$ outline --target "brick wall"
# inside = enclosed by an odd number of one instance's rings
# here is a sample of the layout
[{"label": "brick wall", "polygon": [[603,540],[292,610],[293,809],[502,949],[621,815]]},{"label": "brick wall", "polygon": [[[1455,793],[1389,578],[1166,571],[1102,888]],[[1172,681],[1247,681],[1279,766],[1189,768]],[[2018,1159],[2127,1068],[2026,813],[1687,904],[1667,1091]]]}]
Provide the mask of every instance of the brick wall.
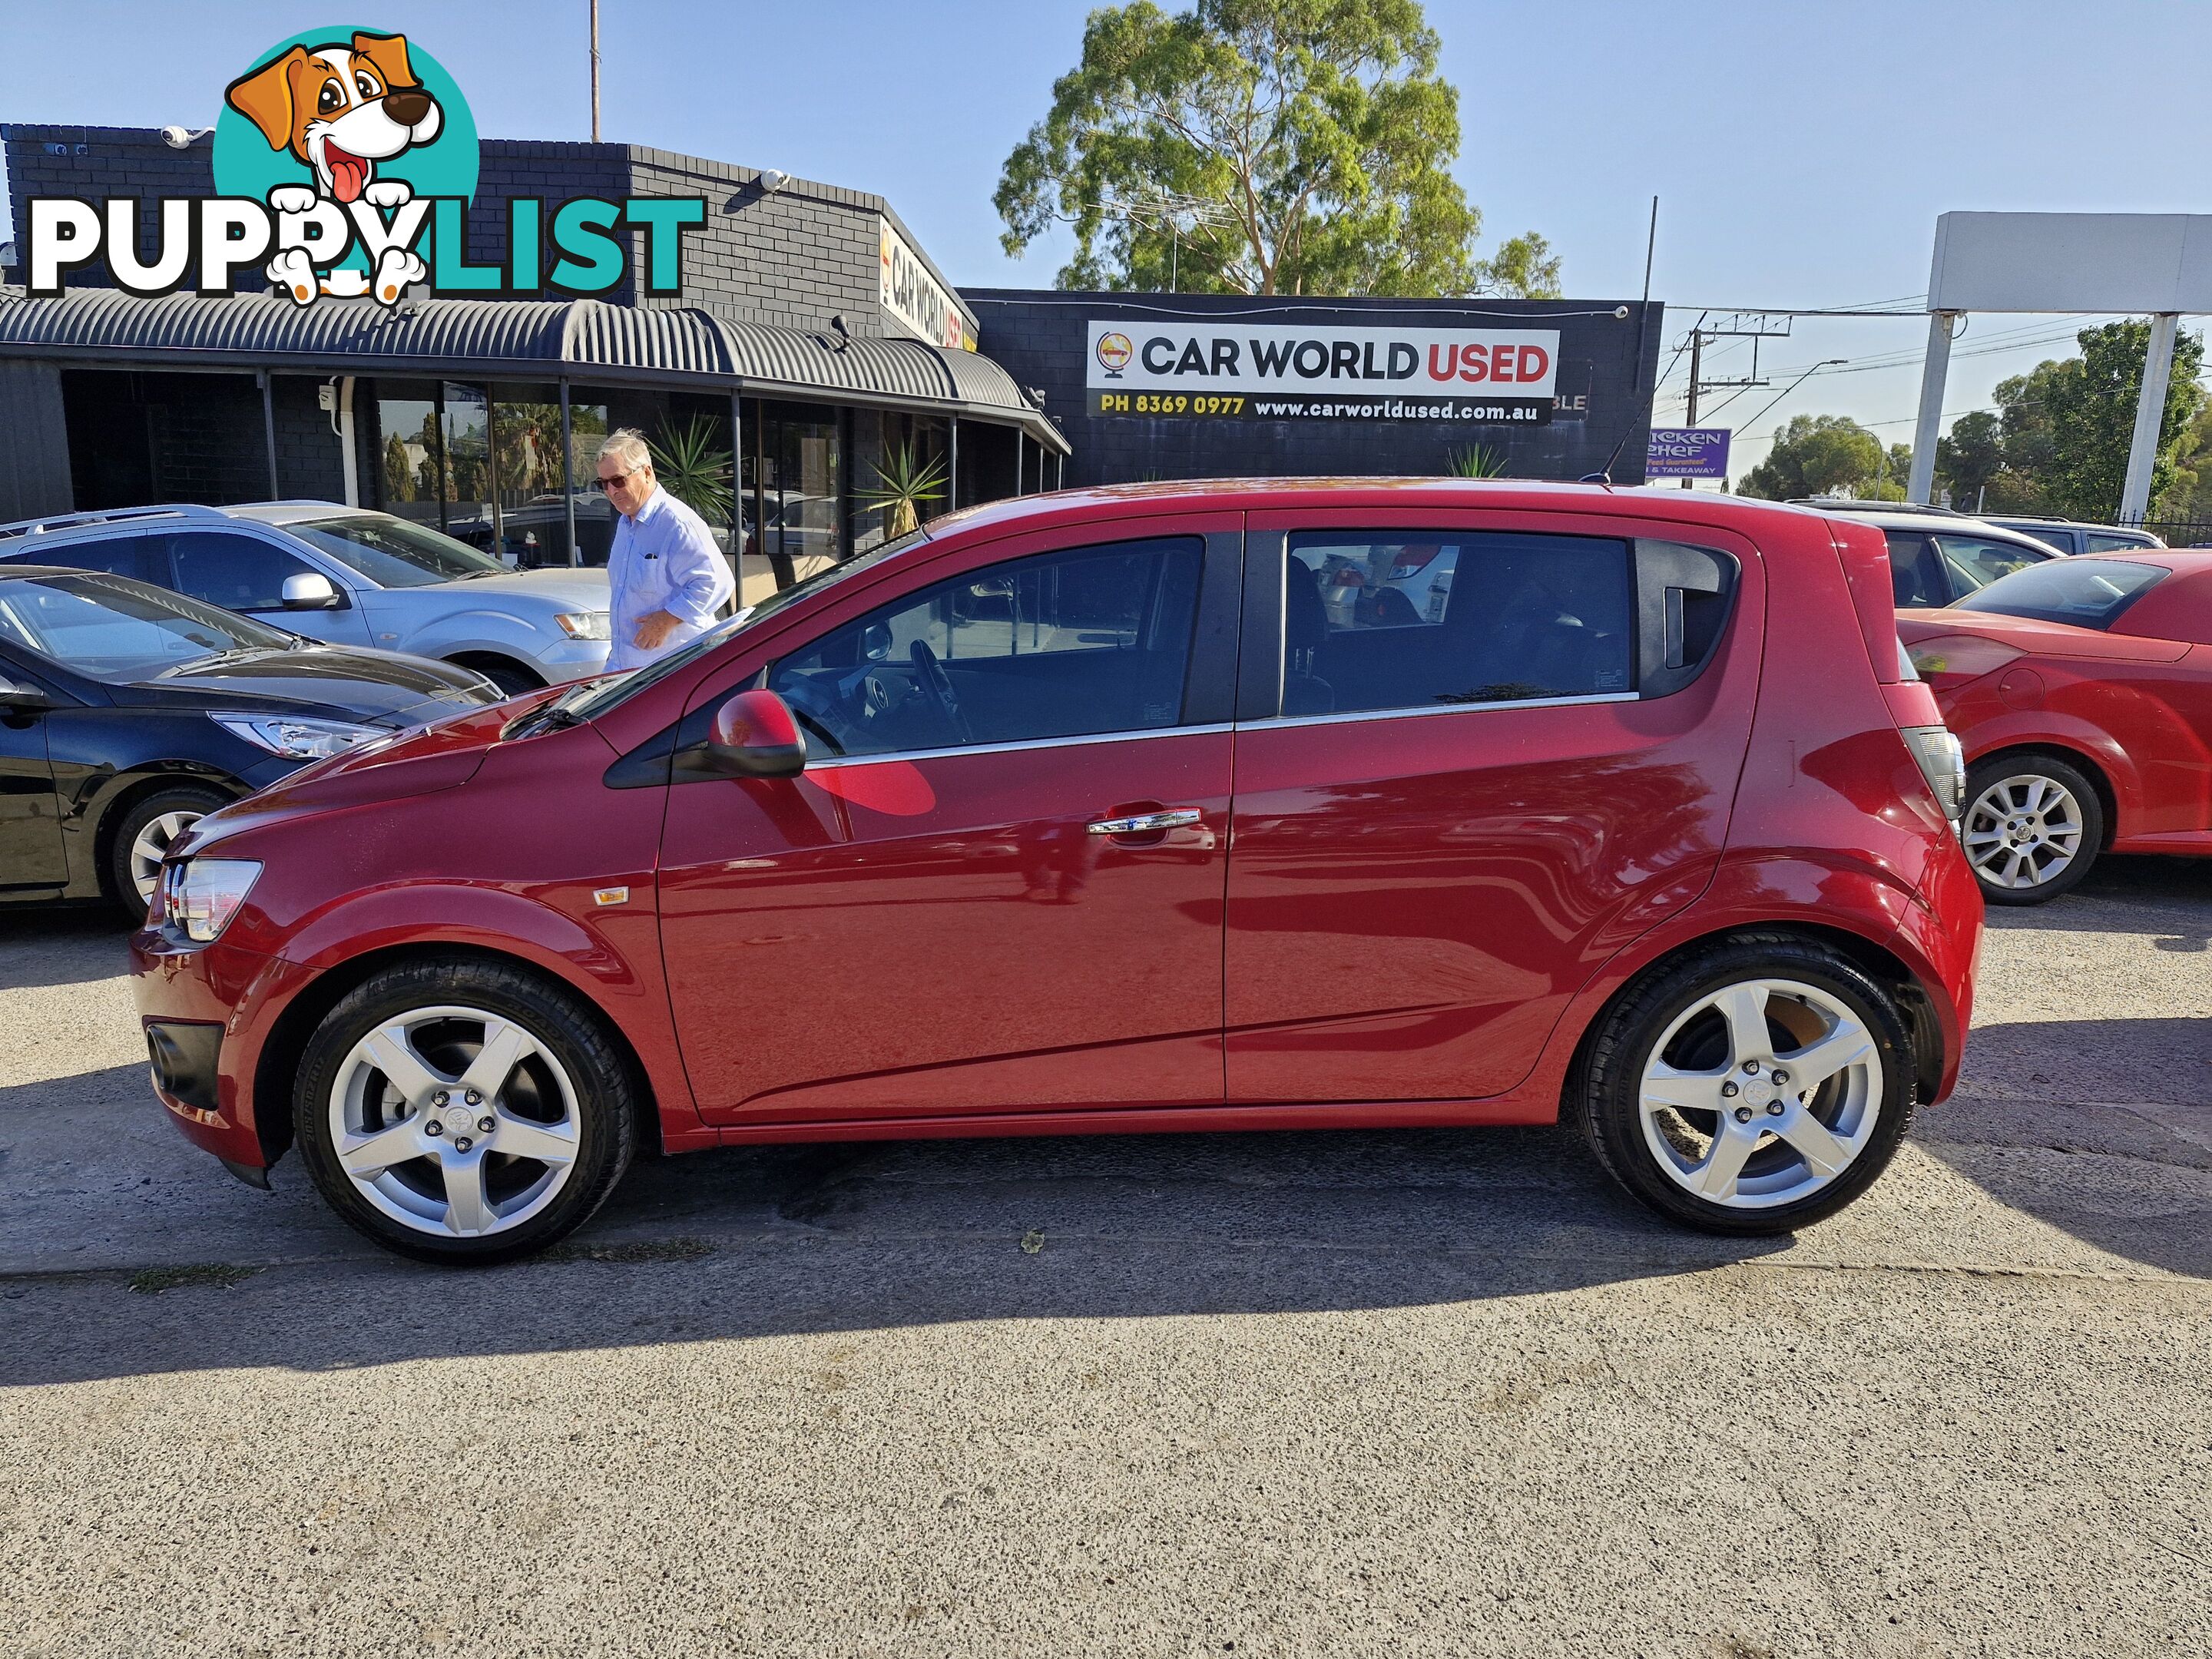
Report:
[{"label": "brick wall", "polygon": [[[1240,297],[968,289],[962,295],[980,318],[981,350],[1005,366],[1020,386],[1042,390],[1045,408],[1074,446],[1065,475],[1068,485],[1235,476],[1441,475],[1449,471],[1452,453],[1477,442],[1505,452],[1507,473],[1522,478],[1572,479],[1602,468],[1617,444],[1622,445],[1612,477],[1620,483],[1641,483],[1664,308],[1653,301],[1638,362],[1638,306],[1629,301],[1627,319],[1616,319],[1613,301],[1257,301]],[[1418,422],[1094,417],[1086,413],[1085,376],[1090,320],[1125,318],[1133,334],[1170,307],[1176,315],[1198,318],[1248,313],[1258,303],[1297,307],[1255,321],[1376,326],[1393,320],[1472,327],[1545,326],[1560,330],[1560,387],[1586,398],[1583,416],[1536,427]]]}]

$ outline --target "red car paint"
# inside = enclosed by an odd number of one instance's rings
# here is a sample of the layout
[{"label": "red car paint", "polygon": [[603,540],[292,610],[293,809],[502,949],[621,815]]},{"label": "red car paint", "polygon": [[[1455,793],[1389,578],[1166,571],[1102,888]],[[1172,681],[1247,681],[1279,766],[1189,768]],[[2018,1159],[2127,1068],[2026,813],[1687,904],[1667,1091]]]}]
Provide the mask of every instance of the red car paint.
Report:
[{"label": "red car paint", "polygon": [[2212,554],[2177,550],[2132,549],[2067,560],[2069,570],[2109,562],[2160,567],[2173,573],[2142,592],[2104,629],[1954,608],[1899,611],[1899,635],[1912,650],[1970,763],[2002,751],[2027,748],[2057,750],[2105,787],[2109,851],[2212,854]]},{"label": "red car paint", "polygon": [[[162,1097],[188,1139],[243,1168],[265,1167],[289,1145],[292,1064],[319,1013],[373,963],[454,946],[500,954],[564,981],[607,1012],[638,1059],[668,1151],[737,1141],[1552,1121],[1581,1036],[1631,975],[1704,937],[1750,925],[1847,934],[1899,963],[1922,992],[1931,1100],[1951,1089],[1967,1019],[1982,904],[1951,830],[1897,727],[1932,720],[1924,689],[1899,680],[1881,533],[1809,513],[1716,495],[1498,483],[1274,480],[1077,490],[999,503],[938,521],[929,538],[777,611],[588,724],[508,740],[501,732],[544,694],[313,768],[199,824],[178,852],[260,860],[264,872],[228,930],[206,946],[149,926],[131,944],[143,1017],[223,1026],[213,1111]],[[1206,538],[1194,661],[1237,687],[1234,714],[1148,735],[842,762],[800,774],[610,788],[610,764],[748,684],[769,663],[908,590],[1026,553],[1170,534]],[[1724,550],[1741,567],[1734,611],[1703,673],[1674,695],[1280,721],[1284,534],[1342,526],[1644,538]],[[1167,806],[1194,811],[1193,822],[1136,835],[1086,834],[1091,822]]]}]

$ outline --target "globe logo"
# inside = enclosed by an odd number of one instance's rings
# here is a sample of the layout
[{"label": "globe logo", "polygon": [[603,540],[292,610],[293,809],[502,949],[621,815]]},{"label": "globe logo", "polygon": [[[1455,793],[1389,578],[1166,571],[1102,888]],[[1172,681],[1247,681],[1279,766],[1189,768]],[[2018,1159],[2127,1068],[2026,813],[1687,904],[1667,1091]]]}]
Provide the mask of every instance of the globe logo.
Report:
[{"label": "globe logo", "polygon": [[1134,355],[1133,343],[1126,334],[1116,331],[1108,333],[1100,338],[1095,349],[1097,360],[1110,378],[1118,378]]}]

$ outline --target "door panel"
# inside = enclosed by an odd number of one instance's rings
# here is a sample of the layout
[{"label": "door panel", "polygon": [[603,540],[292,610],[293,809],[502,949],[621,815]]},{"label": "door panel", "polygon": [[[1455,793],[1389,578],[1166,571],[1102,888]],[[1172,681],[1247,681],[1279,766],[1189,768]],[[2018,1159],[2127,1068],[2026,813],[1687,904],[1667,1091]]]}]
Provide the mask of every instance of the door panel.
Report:
[{"label": "door panel", "polygon": [[[1440,623],[1416,629],[1403,606],[1370,606],[1370,631],[1390,630],[1401,661],[1434,665],[1441,702],[1422,710],[1338,708],[1390,699],[1371,637],[1336,658],[1320,605],[1300,599],[1298,561],[1248,573],[1248,590],[1285,580],[1281,705],[1306,717],[1239,722],[1225,956],[1228,1093],[1233,1103],[1457,1099],[1504,1092],[1527,1077],[1568,1000],[1619,946],[1701,893],[1718,860],[1754,703],[1764,592],[1753,550],[1714,532],[1699,538],[1737,562],[1732,622],[1694,644],[1711,661],[1684,689],[1642,701],[1620,685],[1621,599],[1596,589],[1548,609],[1523,578],[1552,567],[1542,538],[1616,538],[1625,561],[1641,526],[1522,514],[1516,522],[1428,514],[1394,527],[1402,544],[1457,547]],[[1339,543],[1361,529],[1384,541],[1390,514],[1253,522],[1253,533],[1328,529]],[[1632,628],[1698,626],[1709,594],[1635,611]],[[1626,660],[1681,661],[1642,641]],[[1576,554],[1599,572],[1605,558],[1589,544]],[[1512,533],[1502,554],[1482,532]],[[1247,661],[1256,656],[1248,609]]]},{"label": "door panel", "polygon": [[[1000,751],[938,754],[817,766],[796,780],[694,782],[671,789],[659,889],[665,956],[686,1061],[701,1107],[710,1121],[830,1119],[1058,1107],[1218,1103],[1222,1097],[1220,937],[1231,737],[1210,730]],[[1151,837],[1118,839],[1087,832],[1094,819],[1160,805],[1198,808],[1200,822]]]},{"label": "door panel", "polygon": [[[47,744],[48,720],[45,714],[0,717],[0,887],[63,885],[69,878]],[[13,666],[0,659],[0,672],[21,678]]]}]

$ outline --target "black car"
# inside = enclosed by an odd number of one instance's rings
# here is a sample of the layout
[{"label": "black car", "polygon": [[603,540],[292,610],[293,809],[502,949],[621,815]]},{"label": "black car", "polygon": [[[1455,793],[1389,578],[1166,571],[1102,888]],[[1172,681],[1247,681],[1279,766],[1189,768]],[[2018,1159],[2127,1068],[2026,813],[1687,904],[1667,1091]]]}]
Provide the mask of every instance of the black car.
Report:
[{"label": "black car", "polygon": [[501,694],[475,672],[438,661],[373,650],[331,647],[143,582],[104,573],[11,564],[0,570],[0,902],[105,897],[142,913],[168,844],[192,821],[329,754],[496,701]]}]

